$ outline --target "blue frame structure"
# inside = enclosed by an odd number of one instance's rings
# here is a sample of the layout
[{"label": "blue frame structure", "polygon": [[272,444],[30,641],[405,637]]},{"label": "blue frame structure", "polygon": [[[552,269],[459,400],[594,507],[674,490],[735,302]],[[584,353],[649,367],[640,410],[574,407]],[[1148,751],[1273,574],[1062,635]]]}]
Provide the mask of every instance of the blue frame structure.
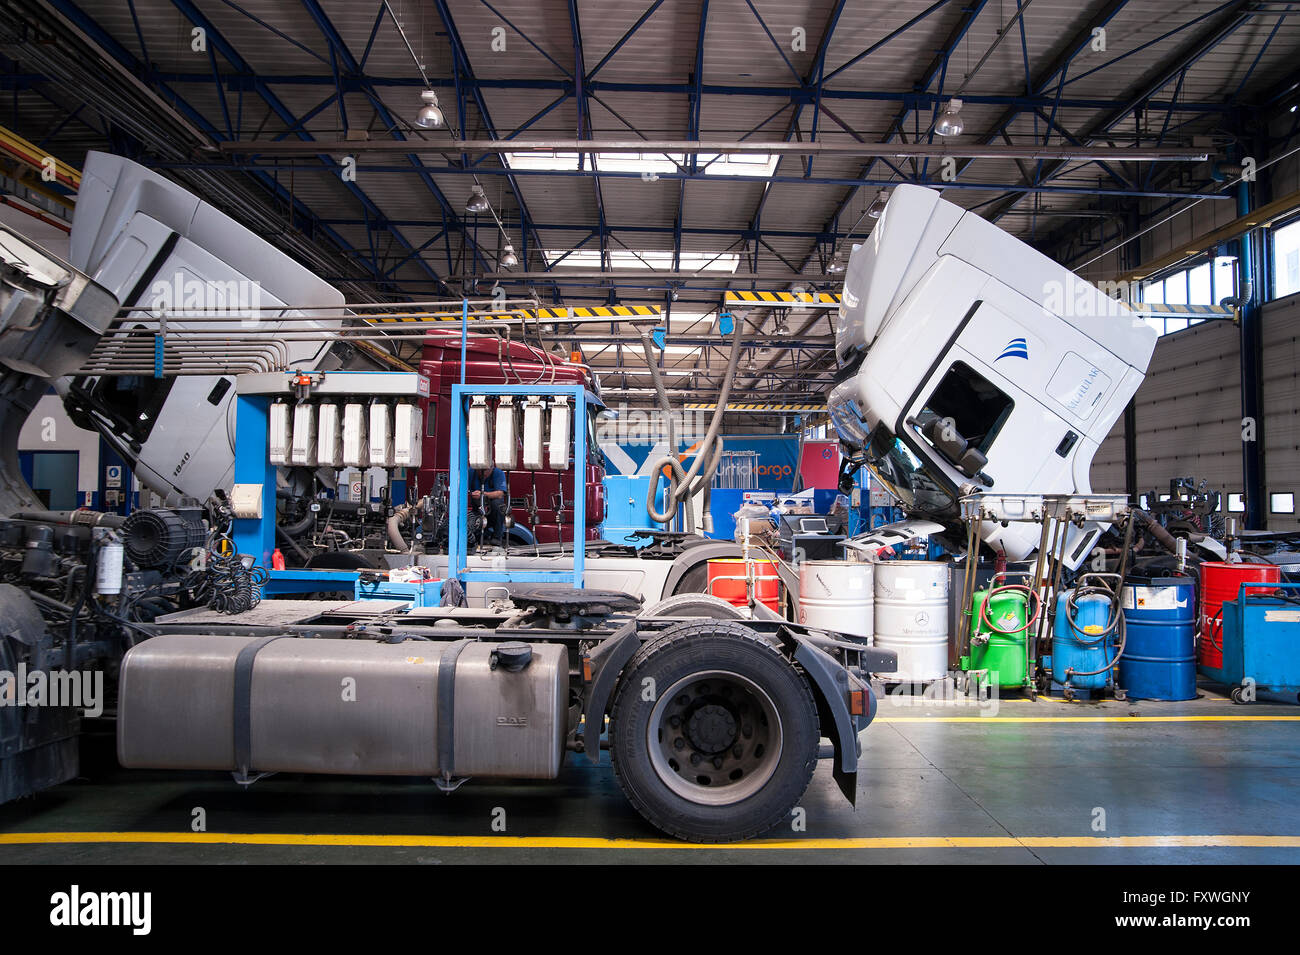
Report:
[{"label": "blue frame structure", "polygon": [[262,518],[237,518],[232,521],[231,537],[239,553],[254,555],[256,563],[269,569],[275,546],[276,484],[276,467],[270,461],[268,453],[270,396],[265,394],[236,394],[236,407],[234,484],[260,484],[262,488]]},{"label": "blue frame structure", "polygon": [[[544,386],[522,385],[500,386],[453,384],[452,389],[452,420],[449,504],[449,552],[448,575],[463,581],[561,583],[570,580],[575,589],[582,589],[585,564],[586,504],[586,442],[588,406],[603,407],[599,399],[582,385],[554,385]],[[569,398],[573,405],[572,448],[572,467],[575,475],[573,560],[572,571],[481,571],[468,569],[466,486],[469,473],[466,402],[472,396]],[[580,474],[582,479],[582,493],[578,492]]]}]

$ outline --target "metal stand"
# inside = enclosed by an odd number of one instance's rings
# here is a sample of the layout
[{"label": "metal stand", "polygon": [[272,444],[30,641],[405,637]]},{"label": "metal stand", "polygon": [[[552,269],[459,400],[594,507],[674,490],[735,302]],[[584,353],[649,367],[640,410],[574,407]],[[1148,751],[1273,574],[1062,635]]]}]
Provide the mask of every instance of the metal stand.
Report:
[{"label": "metal stand", "polygon": [[1121,583],[1126,572],[1133,527],[1129,502],[1125,495],[1003,494],[977,493],[960,498],[961,516],[967,527],[967,550],[960,618],[963,622],[959,649],[969,655],[969,636],[973,612],[971,605],[976,587],[980,535],[979,530],[981,522],[1040,523],[1043,529],[1029,584],[1043,602],[1033,634],[1026,632],[1024,694],[1033,701],[1038,695],[1036,678],[1041,652],[1050,642],[1055,615],[1055,598],[1060,588],[1067,556],[1068,528],[1091,522],[1125,525],[1125,539],[1118,579]]},{"label": "metal stand", "polygon": [[[602,403],[582,385],[522,385],[500,386],[456,384],[452,386],[451,456],[449,518],[449,553],[448,576],[463,581],[570,583],[576,590],[583,587],[586,534],[586,481],[588,409],[603,407]],[[468,553],[467,508],[465,504],[469,466],[467,432],[467,402],[473,396],[568,397],[573,408],[572,445],[572,468],[574,472],[574,543],[572,572],[547,571],[470,570],[467,565]]]},{"label": "metal stand", "polygon": [[422,399],[429,397],[429,380],[418,373],[296,370],[241,374],[236,379],[236,398],[234,486],[250,488],[261,502],[255,516],[234,516],[230,533],[239,553],[253,555],[255,563],[268,569],[268,580],[263,592],[269,596],[337,590],[352,590],[357,574],[351,571],[272,570],[272,555],[276,547],[276,466],[270,459],[268,418],[271,399],[276,396],[297,398],[327,396],[368,398],[383,397]]}]

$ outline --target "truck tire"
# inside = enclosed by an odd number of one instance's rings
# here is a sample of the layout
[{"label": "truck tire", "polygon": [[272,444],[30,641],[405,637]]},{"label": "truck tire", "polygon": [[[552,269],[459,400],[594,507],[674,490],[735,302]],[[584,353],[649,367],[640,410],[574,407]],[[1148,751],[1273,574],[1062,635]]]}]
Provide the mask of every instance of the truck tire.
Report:
[{"label": "truck tire", "polygon": [[735,620],[750,619],[747,612],[718,597],[701,593],[680,593],[660,601],[641,613],[640,617],[701,617],[718,620]]},{"label": "truck tire", "polygon": [[708,568],[707,561],[698,564],[685,572],[675,586],[674,595],[708,593],[708,580],[707,576]]},{"label": "truck tire", "polygon": [[617,780],[630,802],[650,823],[666,833],[691,842],[730,842],[755,837],[785,820],[805,792],[817,762],[820,731],[815,700],[805,679],[768,638],[733,620],[675,624],[639,650],[626,667],[617,689],[611,712],[610,739],[611,759]]}]

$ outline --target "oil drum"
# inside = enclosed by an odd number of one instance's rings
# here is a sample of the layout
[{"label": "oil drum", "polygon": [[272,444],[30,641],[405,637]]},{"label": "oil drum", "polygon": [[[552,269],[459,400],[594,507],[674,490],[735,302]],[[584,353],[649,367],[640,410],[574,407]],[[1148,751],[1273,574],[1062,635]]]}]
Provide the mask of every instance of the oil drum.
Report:
[{"label": "oil drum", "polygon": [[1129,576],[1122,591],[1122,606],[1126,627],[1126,644],[1120,668],[1120,682],[1130,698],[1174,701],[1195,699],[1196,695],[1196,644],[1195,581],[1187,576],[1150,578]]},{"label": "oil drum", "polygon": [[1199,667],[1218,670],[1222,667],[1222,605],[1225,600],[1236,600],[1242,582],[1259,582],[1276,583],[1281,581],[1281,569],[1277,565],[1245,563],[1209,562],[1201,564],[1201,605],[1199,617],[1199,645],[1197,659]]},{"label": "oil drum", "polygon": [[898,655],[898,671],[879,674],[885,681],[908,683],[925,683],[944,678],[948,668],[948,648],[949,572],[947,563],[909,560],[877,562],[875,572],[875,646],[895,650]]},{"label": "oil drum", "polygon": [[815,560],[801,562],[800,570],[799,622],[806,625],[871,638],[874,633],[874,596],[873,563]]},{"label": "oil drum", "polygon": [[[746,560],[742,558],[716,558],[708,561],[707,578],[710,593],[738,607],[749,607]],[[781,592],[780,579],[772,560],[756,559],[749,561],[753,568],[754,599],[777,613],[781,613]]]}]

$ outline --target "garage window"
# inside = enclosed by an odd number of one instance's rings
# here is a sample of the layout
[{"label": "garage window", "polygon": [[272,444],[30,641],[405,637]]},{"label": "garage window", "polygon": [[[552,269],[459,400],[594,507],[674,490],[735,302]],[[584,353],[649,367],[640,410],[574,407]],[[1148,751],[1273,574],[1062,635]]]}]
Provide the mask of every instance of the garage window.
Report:
[{"label": "garage window", "polygon": [[1300,292],[1300,219],[1273,231],[1271,236],[1273,275],[1273,298],[1279,298]]},{"label": "garage window", "polygon": [[[1219,256],[1202,264],[1170,273],[1159,279],[1144,283],[1139,292],[1139,301],[1146,304],[1189,305],[1215,305],[1225,298],[1236,295],[1236,258],[1229,256]],[[1162,335],[1183,330],[1205,320],[1194,316],[1149,316],[1144,320]]]}]

